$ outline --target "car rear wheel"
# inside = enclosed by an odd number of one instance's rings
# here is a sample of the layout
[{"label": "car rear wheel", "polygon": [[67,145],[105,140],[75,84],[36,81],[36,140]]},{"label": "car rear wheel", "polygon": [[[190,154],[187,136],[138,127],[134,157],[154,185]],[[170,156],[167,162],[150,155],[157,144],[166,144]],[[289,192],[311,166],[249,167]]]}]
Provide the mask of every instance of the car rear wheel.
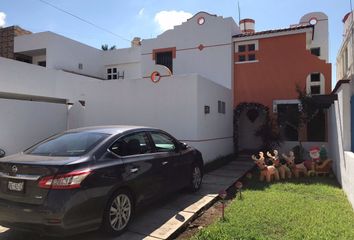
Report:
[{"label": "car rear wheel", "polygon": [[191,180],[189,188],[192,192],[195,192],[199,190],[201,186],[202,182],[203,174],[202,169],[200,165],[200,164],[195,163],[192,167]]},{"label": "car rear wheel", "polygon": [[104,215],[103,226],[103,230],[107,233],[113,235],[118,235],[126,230],[132,217],[133,211],[133,203],[131,195],[125,191],[117,191],[111,198],[107,205]]}]

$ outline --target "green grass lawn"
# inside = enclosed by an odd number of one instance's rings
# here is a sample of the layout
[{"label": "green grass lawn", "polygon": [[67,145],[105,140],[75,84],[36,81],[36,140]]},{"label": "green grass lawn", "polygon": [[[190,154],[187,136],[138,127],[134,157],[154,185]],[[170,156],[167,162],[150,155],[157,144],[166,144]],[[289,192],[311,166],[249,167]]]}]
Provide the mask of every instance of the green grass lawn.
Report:
[{"label": "green grass lawn", "polygon": [[323,177],[309,177],[278,182],[269,184],[258,182],[258,173],[255,173],[253,179],[244,182],[243,200],[235,199],[229,204],[226,210],[226,221],[222,221],[218,220],[213,224],[203,229],[195,236],[191,239],[219,240],[248,239],[289,239],[293,240],[298,239],[332,239],[354,239],[354,212],[344,193],[340,188],[335,178]]}]

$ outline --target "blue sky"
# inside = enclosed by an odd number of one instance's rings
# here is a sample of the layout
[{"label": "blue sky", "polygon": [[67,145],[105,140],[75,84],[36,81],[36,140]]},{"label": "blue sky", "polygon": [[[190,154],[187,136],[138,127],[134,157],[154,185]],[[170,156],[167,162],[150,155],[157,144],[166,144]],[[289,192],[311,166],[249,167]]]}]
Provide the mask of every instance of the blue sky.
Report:
[{"label": "blue sky", "polygon": [[[200,11],[206,11],[210,13],[233,18],[238,22],[237,0],[166,0],[162,1],[154,0],[139,1],[135,0],[44,0],[70,12],[127,39],[125,40],[96,28],[51,7],[38,0],[0,0],[0,26],[3,18],[5,26],[18,25],[33,32],[52,31],[65,36],[98,48],[103,44],[115,45],[119,48],[128,47],[132,38],[136,36],[143,38],[152,38],[160,33],[169,25],[180,21]],[[256,31],[288,27],[291,24],[298,23],[301,16],[309,12],[320,11],[326,13],[329,17],[330,45],[330,60],[334,66],[336,55],[341,43],[343,30],[342,19],[345,14],[350,11],[350,0],[239,0],[241,11],[241,18],[252,18],[256,20]]]}]

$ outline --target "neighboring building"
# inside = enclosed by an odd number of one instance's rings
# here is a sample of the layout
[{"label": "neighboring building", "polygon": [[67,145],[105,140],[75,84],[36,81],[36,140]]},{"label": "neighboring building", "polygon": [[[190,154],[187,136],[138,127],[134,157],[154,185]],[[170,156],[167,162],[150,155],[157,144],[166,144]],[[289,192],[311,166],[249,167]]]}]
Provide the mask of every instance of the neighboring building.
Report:
[{"label": "neighboring building", "polygon": [[337,96],[338,100],[331,106],[329,119],[330,133],[329,139],[330,153],[331,158],[334,160],[333,169],[336,176],[343,189],[346,193],[354,209],[354,126],[354,69],[353,65],[354,61],[353,22],[353,13],[350,12],[344,16],[343,21],[344,25],[343,40],[337,55],[336,70],[337,82],[336,86],[332,92],[332,94]]},{"label": "neighboring building", "polygon": [[[178,138],[200,149],[206,162],[233,153],[232,96],[232,87],[233,75],[232,67],[233,51],[232,36],[241,32],[232,18],[225,18],[203,12],[199,12],[182,24],[161,34],[157,38],[142,40],[135,38],[130,48],[107,51],[99,50],[51,32],[45,32],[16,37],[14,51],[31,59],[32,65],[12,61],[0,58],[0,103],[8,114],[0,119],[0,124],[6,131],[0,138],[0,147],[9,153],[23,149],[41,138],[52,134],[65,128],[107,124],[124,124],[145,125],[165,129]],[[60,122],[53,125],[49,124],[55,115],[56,111]],[[15,135],[16,139],[11,143],[3,136]],[[19,135],[32,135],[34,140],[21,139]],[[38,117],[41,108],[44,113],[51,113],[46,117]],[[34,133],[39,127],[47,130]],[[22,129],[18,133],[15,129]]]},{"label": "neighboring building", "polygon": [[31,61],[27,58],[20,55],[16,55],[14,52],[14,38],[18,36],[31,34],[31,32],[21,28],[18,26],[9,26],[11,27],[0,28],[0,57],[2,57],[19,60],[22,61],[30,62]]},{"label": "neighboring building", "polygon": [[[328,59],[328,17],[322,13],[309,13],[301,18],[299,24],[293,25],[288,28],[258,32],[254,30],[255,21],[251,19],[241,20],[240,25],[242,33],[233,36],[233,41],[235,45],[234,64],[234,106],[239,115],[236,121],[238,132],[239,150],[253,150],[259,148],[262,144],[261,138],[248,133],[255,132],[262,125],[266,116],[264,111],[259,111],[257,103],[268,109],[277,122],[289,111],[297,111],[299,102],[296,90],[296,85],[306,90],[307,94],[316,95],[330,94],[331,88],[331,65]],[[299,133],[294,128],[286,124],[279,126],[283,138],[286,142],[285,146],[296,145],[299,138],[308,142],[327,142],[325,116],[325,112],[320,112],[308,127]],[[258,111],[259,117],[255,119],[249,117],[256,114],[251,111]],[[245,108],[245,102],[249,107]]]},{"label": "neighboring building", "polygon": [[[284,29],[259,32],[254,31],[255,22],[251,19],[242,20],[239,27],[232,18],[225,18],[204,12],[199,12],[182,24],[164,32],[155,38],[141,40],[135,37],[130,48],[103,51],[86,45],[51,32],[44,32],[19,36],[14,38],[14,53],[28,59],[31,65],[0,58],[0,103],[8,114],[0,119],[0,125],[9,132],[0,136],[0,147],[9,152],[17,151],[33,143],[18,136],[26,134],[33,135],[35,140],[66,128],[106,124],[124,124],[147,125],[164,129],[170,132],[178,138],[200,149],[206,162],[233,152],[233,142],[234,128],[241,141],[239,145],[245,149],[257,149],[262,143],[254,134],[255,130],[267,118],[253,106],[263,106],[276,115],[288,108],[299,108],[295,88],[297,83],[311,94],[328,94],[331,88],[331,66],[328,62],[328,20],[326,15],[321,13],[310,13],[301,18],[300,24]],[[312,125],[305,134],[307,140],[326,142],[325,129],[325,116],[322,112]],[[251,104],[251,108],[244,108],[233,126],[233,110],[246,102]],[[296,140],[297,135],[287,129],[283,129],[283,136]],[[17,135],[16,144],[8,145],[7,139],[1,136]],[[53,122],[56,111],[61,120],[55,126],[47,123]],[[41,109],[51,114],[38,120],[38,114]],[[26,124],[32,127],[16,127],[19,133],[12,133],[14,126],[22,126]],[[42,126],[47,130],[35,131]],[[38,107],[38,102],[47,103]],[[310,135],[319,132],[323,135]]]},{"label": "neighboring building", "polygon": [[343,21],[344,26],[343,31],[343,40],[339,51],[337,55],[336,68],[336,74],[337,80],[346,79],[351,79],[354,73],[353,61],[354,57],[353,40],[353,27],[354,29],[353,22],[353,14],[350,12],[344,16]]}]

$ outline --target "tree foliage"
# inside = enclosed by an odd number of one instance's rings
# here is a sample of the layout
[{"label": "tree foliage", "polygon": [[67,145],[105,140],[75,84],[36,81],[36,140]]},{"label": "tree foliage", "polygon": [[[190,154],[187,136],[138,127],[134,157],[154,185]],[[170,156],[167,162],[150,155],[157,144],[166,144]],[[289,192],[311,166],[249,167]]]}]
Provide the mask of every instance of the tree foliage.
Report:
[{"label": "tree foliage", "polygon": [[102,47],[101,48],[103,51],[114,50],[116,49],[116,46],[114,45],[110,47],[109,48],[108,44],[104,44],[100,46]]}]

